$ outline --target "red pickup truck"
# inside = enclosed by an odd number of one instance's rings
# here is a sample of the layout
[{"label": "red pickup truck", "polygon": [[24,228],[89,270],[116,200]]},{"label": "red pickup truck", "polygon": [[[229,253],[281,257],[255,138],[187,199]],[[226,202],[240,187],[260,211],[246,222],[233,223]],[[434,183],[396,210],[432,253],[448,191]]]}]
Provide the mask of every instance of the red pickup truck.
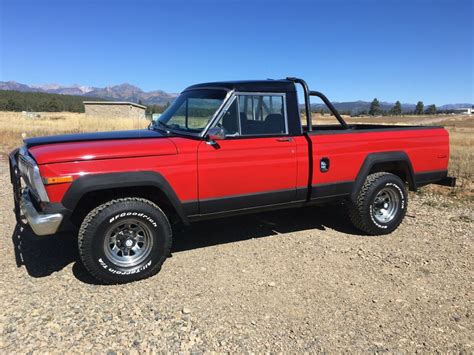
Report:
[{"label": "red pickup truck", "polygon": [[[421,186],[431,183],[454,186],[455,179],[447,176],[449,153],[449,133],[441,127],[347,124],[324,95],[309,89],[302,79],[288,78],[284,80],[243,81],[198,84],[187,88],[161,116],[145,130],[67,135],[26,139],[23,146],[10,154],[11,181],[14,188],[15,209],[18,223],[28,223],[36,235],[41,236],[72,229],[78,230],[78,248],[83,264],[94,277],[105,283],[122,283],[148,277],[158,272],[170,251],[172,240],[172,223],[179,222],[186,224],[196,220],[281,208],[298,207],[341,200],[348,206],[348,214],[356,228],[367,234],[374,235],[387,234],[396,229],[403,219],[407,208],[407,189],[414,191]],[[337,120],[336,125],[312,125],[310,101],[312,95],[324,101]],[[301,85],[305,97],[306,125],[302,124],[297,96],[297,85]]]}]

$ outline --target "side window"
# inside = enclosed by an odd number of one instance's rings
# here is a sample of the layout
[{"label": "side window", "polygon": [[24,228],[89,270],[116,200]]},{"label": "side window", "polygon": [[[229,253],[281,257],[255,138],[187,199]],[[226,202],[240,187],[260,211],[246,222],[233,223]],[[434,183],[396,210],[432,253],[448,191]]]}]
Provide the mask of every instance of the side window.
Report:
[{"label": "side window", "polygon": [[238,97],[239,101],[240,115],[241,119],[243,118],[251,120],[255,120],[255,112],[254,105],[253,96],[245,95],[244,96],[240,96]]},{"label": "side window", "polygon": [[217,125],[225,129],[226,136],[240,136],[239,129],[239,124],[237,112],[237,100],[235,100],[223,115],[219,121]]},{"label": "side window", "polygon": [[241,135],[262,135],[283,134],[287,133],[285,121],[284,98],[282,95],[239,95],[239,114],[241,130]]},{"label": "side window", "polygon": [[283,96],[264,96],[263,99],[263,106],[265,110],[266,114],[284,114],[283,100]]}]

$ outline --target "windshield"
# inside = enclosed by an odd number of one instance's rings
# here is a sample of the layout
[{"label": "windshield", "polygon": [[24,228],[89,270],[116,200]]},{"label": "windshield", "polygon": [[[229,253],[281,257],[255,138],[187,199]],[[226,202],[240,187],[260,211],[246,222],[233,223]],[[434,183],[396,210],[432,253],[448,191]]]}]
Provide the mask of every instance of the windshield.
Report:
[{"label": "windshield", "polygon": [[153,124],[153,128],[174,130],[192,133],[200,133],[212,118],[223,102],[227,94],[226,90],[204,89],[183,92],[173,103]]}]

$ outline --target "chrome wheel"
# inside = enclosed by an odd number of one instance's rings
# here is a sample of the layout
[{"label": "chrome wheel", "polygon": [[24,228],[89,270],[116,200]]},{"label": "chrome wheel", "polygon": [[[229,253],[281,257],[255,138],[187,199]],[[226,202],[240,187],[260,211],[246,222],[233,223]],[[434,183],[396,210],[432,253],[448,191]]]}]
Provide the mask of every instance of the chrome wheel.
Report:
[{"label": "chrome wheel", "polygon": [[108,259],[116,265],[122,267],[130,267],[137,266],[149,256],[153,246],[153,239],[151,235],[151,231],[147,225],[135,219],[125,219],[118,222],[110,227],[104,240],[104,250]]},{"label": "chrome wheel", "polygon": [[401,201],[399,193],[394,187],[383,187],[377,194],[372,205],[372,213],[375,220],[380,223],[388,223],[394,219],[398,212],[400,208]]}]

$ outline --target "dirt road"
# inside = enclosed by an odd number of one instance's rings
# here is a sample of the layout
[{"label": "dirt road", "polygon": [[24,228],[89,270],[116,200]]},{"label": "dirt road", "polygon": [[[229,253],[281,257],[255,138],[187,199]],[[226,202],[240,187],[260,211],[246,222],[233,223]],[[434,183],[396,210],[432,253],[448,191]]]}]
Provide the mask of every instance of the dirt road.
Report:
[{"label": "dirt road", "polygon": [[0,351],[79,351],[114,352],[130,349],[181,351],[320,351],[324,350],[379,351],[473,351],[473,206],[466,202],[424,195],[412,196],[407,217],[396,233],[383,237],[362,237],[349,225],[338,206],[283,211],[199,223],[185,231],[176,231],[173,252],[158,275],[150,279],[122,286],[100,286],[88,277],[78,259],[74,237],[66,234],[37,240],[28,230],[21,231],[15,224],[6,161],[0,162],[0,221],[2,226],[0,249]]}]

